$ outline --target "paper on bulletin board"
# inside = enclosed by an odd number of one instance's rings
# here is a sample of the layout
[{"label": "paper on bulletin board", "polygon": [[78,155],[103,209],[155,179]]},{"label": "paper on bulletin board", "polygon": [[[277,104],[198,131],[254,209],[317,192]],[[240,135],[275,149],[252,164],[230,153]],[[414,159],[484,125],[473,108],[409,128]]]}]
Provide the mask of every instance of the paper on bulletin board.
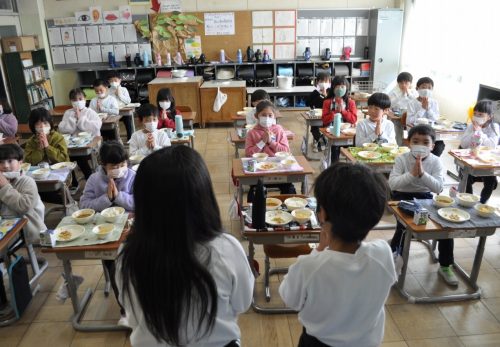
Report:
[{"label": "paper on bulletin board", "polygon": [[298,19],[297,22],[297,36],[309,36],[309,20],[307,19]]},{"label": "paper on bulletin board", "polygon": [[345,18],[344,35],[345,36],[355,36],[356,34],[356,18],[354,17],[348,17],[350,18]]},{"label": "paper on bulletin board", "polygon": [[67,64],[74,64],[78,63],[78,61],[75,47],[73,46],[69,46],[71,47],[64,47],[64,55],[66,63]]},{"label": "paper on bulletin board", "polygon": [[88,46],[77,46],[76,48],[76,52],[78,60],[78,63],[89,63],[90,61]]},{"label": "paper on bulletin board", "polygon": [[276,28],[275,31],[275,42],[278,43],[294,43],[295,41],[295,32],[294,28]]},{"label": "paper on bulletin board", "polygon": [[320,19],[319,19],[313,18],[315,19],[309,19],[309,36],[321,36],[320,27],[321,24]]},{"label": "paper on bulletin board", "polygon": [[102,7],[100,6],[91,6],[90,8],[89,6],[89,10],[91,18],[91,23],[94,24],[99,24],[103,22],[103,16]]},{"label": "paper on bulletin board", "polygon": [[109,52],[113,52],[114,55],[114,48],[112,44],[107,44],[105,45],[101,45],[101,51],[102,61],[104,62],[108,62],[108,56]]},{"label": "paper on bulletin board", "polygon": [[273,24],[273,12],[271,11],[253,11],[252,14],[252,26],[255,27],[272,26]]},{"label": "paper on bulletin board", "polygon": [[344,37],[343,47],[351,47],[352,51],[351,52],[352,55],[354,55],[355,49],[355,37]]},{"label": "paper on bulletin board", "polygon": [[306,47],[310,47],[310,40],[308,39],[297,39],[297,43],[296,41],[297,46],[296,49],[296,53],[298,56],[302,56],[303,52],[305,51]]},{"label": "paper on bulletin board", "polygon": [[270,44],[263,44],[262,47],[262,52],[263,54],[265,50],[269,54],[270,59],[274,59],[274,45]]},{"label": "paper on bulletin board", "polygon": [[89,58],[91,63],[100,62],[102,62],[101,47],[100,45],[90,45],[88,48],[89,54]]},{"label": "paper on bulletin board", "polygon": [[367,36],[368,34],[368,19],[362,18],[357,18],[357,24],[356,35],[359,36]]},{"label": "paper on bulletin board", "polygon": [[342,50],[343,50],[344,43],[344,39],[341,37],[334,37],[332,40],[331,48],[331,52],[333,56],[339,56],[343,54]]},{"label": "paper on bulletin board", "polygon": [[330,38],[320,38],[319,47],[320,45],[320,52],[322,56],[326,48],[329,48],[331,51],[332,43],[332,39]]},{"label": "paper on bulletin board", "polygon": [[63,47],[51,47],[52,59],[54,65],[65,64],[65,60]]},{"label": "paper on bulletin board", "polygon": [[114,48],[115,58],[116,61],[125,61],[126,49],[125,44],[117,44],[112,48]]},{"label": "paper on bulletin board", "polygon": [[74,44],[74,40],[73,29],[72,27],[65,27],[61,29],[61,31],[62,43],[65,45]]},{"label": "paper on bulletin board", "polygon": [[51,46],[62,45],[61,31],[60,28],[48,28],[48,32],[49,40]]},{"label": "paper on bulletin board", "polygon": [[320,20],[320,28],[321,36],[332,36],[332,18],[324,18]]},{"label": "paper on bulletin board", "polygon": [[292,44],[276,44],[275,47],[275,55],[274,59],[278,60],[293,59],[295,58],[295,46]]},{"label": "paper on bulletin board", "polygon": [[275,27],[288,26],[295,26],[295,11],[291,10],[285,10],[283,11],[275,11]]},{"label": "paper on bulletin board", "polygon": [[89,11],[76,11],[75,14],[75,19],[77,24],[90,24],[91,22],[91,16]]},{"label": "paper on bulletin board", "polygon": [[318,56],[320,55],[319,44],[319,38],[310,38],[309,41],[311,53],[312,56]]},{"label": "paper on bulletin board", "polygon": [[235,23],[234,12],[225,12],[223,13],[204,13],[205,31],[205,35],[213,36],[216,35],[235,35]]},{"label": "paper on bulletin board", "polygon": [[258,44],[263,42],[262,39],[262,28],[253,28],[252,31],[252,41],[254,44]]},{"label": "paper on bulletin board", "polygon": [[76,24],[76,19],[73,15],[73,17],[64,17],[54,18],[54,25],[58,26],[67,25],[72,25]]},{"label": "paper on bulletin board", "polygon": [[149,43],[144,43],[146,44],[139,44],[139,51],[142,57],[143,52],[148,52],[149,57],[152,57],[152,53],[151,46]]},{"label": "paper on bulletin board", "polygon": [[86,44],[87,42],[87,38],[85,28],[84,26],[78,26],[73,28],[73,31],[75,44]]},{"label": "paper on bulletin board", "polygon": [[112,40],[111,26],[107,25],[99,25],[99,32],[100,42],[103,43],[110,43],[114,40]]},{"label": "paper on bulletin board", "polygon": [[112,39],[114,43],[123,42],[125,41],[124,30],[123,25],[119,24],[121,25],[112,25],[111,27]]},{"label": "paper on bulletin board", "polygon": [[344,25],[345,23],[344,18],[333,18],[332,23],[332,36],[344,36]]},{"label": "paper on bulletin board", "polygon": [[86,26],[85,28],[86,32],[87,40],[88,43],[100,43],[98,30],[98,26]]},{"label": "paper on bulletin board", "polygon": [[[274,41],[274,37],[273,28],[262,28],[262,43],[273,43]],[[295,36],[294,39],[295,41]]]},{"label": "paper on bulletin board", "polygon": [[185,39],[185,46],[186,56],[189,57],[196,57],[202,55],[201,37],[197,35],[193,37]]},{"label": "paper on bulletin board", "polygon": [[160,0],[160,13],[163,13],[177,11],[181,12],[182,10],[181,4],[181,0]]},{"label": "paper on bulletin board", "polygon": [[121,5],[119,6],[120,22],[123,23],[132,23],[132,13],[131,9],[129,5]]},{"label": "paper on bulletin board", "polygon": [[134,24],[125,24],[124,26],[123,24],[124,32],[124,41],[127,42],[137,42],[137,32],[135,27]]},{"label": "paper on bulletin board", "polygon": [[135,58],[136,53],[140,53],[139,50],[139,45],[137,44],[126,44],[126,54],[129,54],[133,60],[134,56]]}]

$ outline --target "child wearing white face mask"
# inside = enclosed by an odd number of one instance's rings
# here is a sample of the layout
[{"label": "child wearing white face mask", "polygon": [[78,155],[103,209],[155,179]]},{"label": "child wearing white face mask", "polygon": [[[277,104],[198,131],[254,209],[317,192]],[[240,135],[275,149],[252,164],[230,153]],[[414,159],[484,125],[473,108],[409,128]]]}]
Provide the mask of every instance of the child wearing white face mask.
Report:
[{"label": "child wearing white face mask", "polygon": [[[307,101],[307,106],[312,109],[316,109],[323,110],[323,103],[326,98],[329,91],[331,85],[330,81],[331,77],[329,73],[321,72],[316,75],[316,88],[311,93]],[[323,150],[326,144],[326,140],[321,134],[318,126],[311,126],[311,133],[314,139],[313,146],[313,152],[317,152]]]},{"label": "child wearing white face mask", "polygon": [[[126,105],[131,103],[131,99],[127,88],[121,86],[121,77],[119,71],[112,71],[108,76],[108,81],[110,85],[109,91],[109,95],[116,99],[118,103],[119,108],[125,107]],[[121,119],[125,126],[127,134],[127,139],[130,139],[132,132],[132,127],[133,117],[126,114]]]},{"label": "child wearing white face mask", "polygon": [[[500,132],[498,124],[493,122],[492,118],[493,112],[493,103],[489,100],[481,100],[475,105],[473,119],[466,129],[460,143],[460,147],[472,149],[481,146],[486,146],[493,149],[497,147]],[[467,181],[466,190],[467,193],[473,193],[473,184],[477,181],[482,181],[484,184],[480,197],[480,202],[484,204],[488,201],[492,193],[497,187],[497,180],[496,176],[487,176],[479,177],[469,176]]]},{"label": "child wearing white face mask", "polygon": [[119,115],[119,108],[118,101],[114,97],[110,95],[108,90],[107,83],[101,79],[95,80],[93,85],[96,97],[91,100],[89,107],[93,110],[98,113],[105,113],[113,115]]},{"label": "child wearing white face mask", "polygon": [[159,110],[158,129],[168,128],[175,129],[175,115],[180,115],[181,113],[176,108],[176,104],[170,88],[163,88],[158,91],[156,100]]},{"label": "child wearing white face mask", "polygon": [[135,132],[132,136],[129,142],[129,151],[130,155],[141,155],[146,156],[154,151],[171,145],[169,137],[166,131],[157,129],[158,125],[158,119],[156,107],[150,104],[143,104],[136,112],[144,128]]}]

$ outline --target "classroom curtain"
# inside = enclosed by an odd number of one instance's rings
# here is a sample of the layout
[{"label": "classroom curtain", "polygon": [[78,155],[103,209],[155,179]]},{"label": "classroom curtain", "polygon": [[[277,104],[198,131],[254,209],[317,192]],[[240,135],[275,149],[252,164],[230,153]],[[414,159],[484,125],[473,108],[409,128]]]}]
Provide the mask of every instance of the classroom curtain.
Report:
[{"label": "classroom curtain", "polygon": [[405,13],[404,22],[402,52],[400,70],[410,72],[414,77],[414,86],[419,77],[430,76],[435,81],[434,94],[440,105],[441,114],[451,119],[464,121],[467,116],[467,110],[476,100],[480,83],[500,87],[500,65],[497,60],[500,55],[500,47],[498,40],[497,18],[500,12],[500,2],[491,0],[460,1],[454,0],[404,0],[404,7]]}]

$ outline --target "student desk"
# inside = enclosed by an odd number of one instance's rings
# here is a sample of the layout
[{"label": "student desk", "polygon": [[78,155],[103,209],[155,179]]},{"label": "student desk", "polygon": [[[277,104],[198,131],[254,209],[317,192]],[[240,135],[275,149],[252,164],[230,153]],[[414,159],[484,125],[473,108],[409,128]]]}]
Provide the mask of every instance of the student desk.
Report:
[{"label": "student desk", "polygon": [[[483,256],[487,236],[493,235],[496,231],[496,227],[490,227],[469,229],[461,228],[459,223],[456,228],[444,228],[437,223],[431,220],[425,225],[415,225],[413,222],[413,217],[405,214],[397,207],[398,202],[389,202],[388,205],[389,210],[404,227],[406,231],[404,238],[403,255],[403,264],[402,271],[395,286],[402,296],[408,299],[409,302],[416,303],[425,303],[446,302],[473,299],[479,299],[481,295],[481,291],[477,284],[477,280]],[[479,241],[476,250],[472,269],[469,275],[457,264],[453,264],[456,273],[460,275],[474,291],[473,293],[453,294],[438,296],[434,296],[416,297],[406,291],[404,287],[409,257],[410,248],[412,237],[418,241],[445,239],[450,238],[479,237]]]},{"label": "student desk", "polygon": [[70,157],[82,157],[91,156],[91,167],[94,172],[98,166],[97,159],[97,153],[102,141],[102,136],[95,136],[90,143],[81,147],[68,147],[68,153]]},{"label": "student desk", "polygon": [[[237,130],[238,129],[233,129],[231,130],[230,131],[230,140],[233,145],[234,145],[235,149],[235,158],[239,158],[239,154],[238,150],[243,149],[245,149],[245,145],[246,139],[239,136]],[[292,141],[294,138],[294,133],[285,130],[287,137],[288,141]]]},{"label": "student desk", "polygon": [[[431,127],[435,130],[436,136],[436,141],[443,140],[441,141],[448,140],[460,140],[465,131],[463,130],[455,129],[451,127],[444,127],[439,125],[436,125]],[[410,124],[406,124],[408,130],[410,129],[415,125]]]},{"label": "student desk", "polygon": [[80,301],[78,295],[76,286],[72,272],[71,260],[78,260],[94,259],[105,260],[115,260],[119,246],[125,241],[128,229],[124,229],[119,240],[114,242],[96,245],[79,246],[71,247],[45,248],[41,249],[43,253],[54,253],[58,259],[62,260],[64,273],[67,280],[68,293],[72,304],[74,313],[71,318],[73,328],[78,331],[89,332],[116,331],[130,330],[124,326],[111,325],[86,325],[79,323],[83,315],[92,295],[92,289],[88,288]]},{"label": "student desk", "polygon": [[461,153],[467,153],[469,150],[452,150],[448,152],[454,159],[454,162],[457,167],[462,170],[462,176],[459,183],[458,190],[460,192],[465,192],[468,178],[470,176],[496,176],[500,175],[500,165],[497,163],[483,163],[479,162],[473,163],[467,161],[465,157],[458,155]]},{"label": "student desk", "polygon": [[121,143],[121,140],[119,132],[119,122],[122,117],[121,115],[108,115],[102,122],[101,131],[114,131],[114,140],[120,141]]},{"label": "student desk", "polygon": [[[373,162],[358,160],[360,161],[359,162],[371,167],[375,172],[378,172],[384,174],[390,174],[395,163],[393,162],[389,163],[383,162]],[[349,150],[345,148],[341,148],[341,154],[345,156],[348,162],[355,163],[359,161],[355,158]]]},{"label": "student desk", "polygon": [[187,145],[192,148],[194,149],[194,136],[190,135],[192,136],[180,138],[171,138],[170,140],[172,145]]},{"label": "student desk", "polygon": [[306,132],[304,137],[303,140],[304,141],[302,145],[302,152],[307,159],[312,160],[316,160],[318,159],[313,159],[308,156],[309,148],[309,144],[310,128],[314,126],[319,127],[323,127],[323,125],[322,116],[311,115],[310,112],[301,112],[300,114],[305,121],[306,125]]},{"label": "student desk", "polygon": [[[39,193],[43,193],[58,192],[61,194],[65,215],[66,213],[66,209],[71,206],[73,201],[69,192],[67,183],[71,181],[71,174],[73,170],[67,169],[65,170],[57,170],[57,175],[52,173],[48,178],[44,179],[34,179],[36,183],[37,187]],[[45,217],[54,210],[60,209],[60,207],[51,207],[45,210]],[[29,171],[27,175],[33,178]]]},{"label": "student desk", "polygon": [[132,134],[131,135],[136,131],[134,115],[136,107],[134,106],[125,106],[121,108],[119,108],[119,115],[123,117],[130,117],[131,119]]},{"label": "student desk", "polygon": [[[246,124],[246,116],[234,115],[233,116],[232,114],[231,119],[233,122],[235,128],[240,128],[245,126]],[[276,123],[279,124],[279,120],[284,117],[280,114],[279,114],[275,116],[276,118]]]},{"label": "student desk", "polygon": [[192,130],[194,129],[194,122],[196,118],[196,112],[194,111],[181,111],[181,113],[183,121],[183,127]]},{"label": "student desk", "polygon": [[328,139],[328,142],[325,151],[325,160],[328,168],[331,164],[331,146],[354,146],[354,141],[355,135],[348,135],[341,133],[338,137],[332,134],[325,128],[320,128],[320,132]]}]

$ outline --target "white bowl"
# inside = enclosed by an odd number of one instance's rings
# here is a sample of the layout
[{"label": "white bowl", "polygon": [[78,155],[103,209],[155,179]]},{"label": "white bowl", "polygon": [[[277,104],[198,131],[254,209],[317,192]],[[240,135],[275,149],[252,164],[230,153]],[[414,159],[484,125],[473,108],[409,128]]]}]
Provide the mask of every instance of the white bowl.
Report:
[{"label": "white bowl", "polygon": [[455,200],[452,198],[448,196],[444,195],[436,195],[433,197],[434,205],[440,208],[445,207],[449,207],[453,205]]},{"label": "white bowl", "polygon": [[382,151],[387,152],[391,152],[393,150],[398,148],[398,145],[396,144],[387,143],[383,143],[382,145],[381,143]]},{"label": "white bowl", "polygon": [[78,133],[78,135],[79,137],[87,139],[92,137],[92,134],[88,132],[82,132]]},{"label": "white bowl", "polygon": [[293,197],[286,199],[284,202],[286,206],[289,211],[292,211],[296,209],[301,209],[305,208],[308,202],[305,199],[297,197]]},{"label": "white bowl", "polygon": [[72,217],[75,222],[79,224],[86,224],[90,222],[93,218],[95,214],[95,210],[91,209],[82,209],[77,211],[72,214]]},{"label": "white bowl", "polygon": [[370,151],[374,151],[379,147],[378,144],[374,143],[363,143],[363,145],[362,145],[365,150]]},{"label": "white bowl", "polygon": [[279,208],[282,204],[282,201],[276,198],[266,198],[266,210],[275,210]]},{"label": "white bowl", "polygon": [[104,218],[104,220],[108,223],[114,223],[119,217],[125,213],[125,209],[122,207],[111,207],[102,211],[101,214]]},{"label": "white bowl", "polygon": [[92,230],[92,232],[96,235],[98,239],[105,239],[109,237],[109,236],[113,231],[115,227],[113,224],[102,224],[95,226]]},{"label": "white bowl", "polygon": [[258,162],[264,162],[268,157],[269,156],[265,153],[255,153],[251,156]]},{"label": "white bowl", "polygon": [[466,207],[471,207],[478,203],[480,199],[479,196],[471,194],[465,193],[460,193],[456,195],[458,196],[457,197],[459,205]]},{"label": "white bowl", "polygon": [[280,161],[281,164],[284,168],[289,169],[291,168],[297,163],[294,158],[288,158]]},{"label": "white bowl", "polygon": [[312,211],[310,209],[304,208],[300,208],[302,209],[296,209],[291,212],[292,216],[293,216],[295,221],[300,224],[304,224],[308,222],[310,219],[312,215]]},{"label": "white bowl", "polygon": [[428,125],[430,123],[429,119],[425,118],[418,118],[415,123],[416,125],[425,124],[423,125]]},{"label": "white bowl", "polygon": [[35,179],[39,179],[39,180],[48,178],[50,174],[50,169],[48,168],[41,168],[43,169],[38,169],[33,171],[32,173],[32,177]]},{"label": "white bowl", "polygon": [[474,207],[474,208],[481,217],[485,217],[486,218],[490,217],[494,215],[496,210],[495,208],[489,205],[485,204],[476,204]]},{"label": "white bowl", "polygon": [[172,76],[176,78],[181,78],[185,76],[187,72],[186,70],[181,69],[179,70],[172,70],[171,73],[172,71]]},{"label": "white bowl", "polygon": [[281,159],[285,159],[289,157],[293,156],[292,153],[288,152],[276,152],[275,155],[275,157],[277,157]]}]

